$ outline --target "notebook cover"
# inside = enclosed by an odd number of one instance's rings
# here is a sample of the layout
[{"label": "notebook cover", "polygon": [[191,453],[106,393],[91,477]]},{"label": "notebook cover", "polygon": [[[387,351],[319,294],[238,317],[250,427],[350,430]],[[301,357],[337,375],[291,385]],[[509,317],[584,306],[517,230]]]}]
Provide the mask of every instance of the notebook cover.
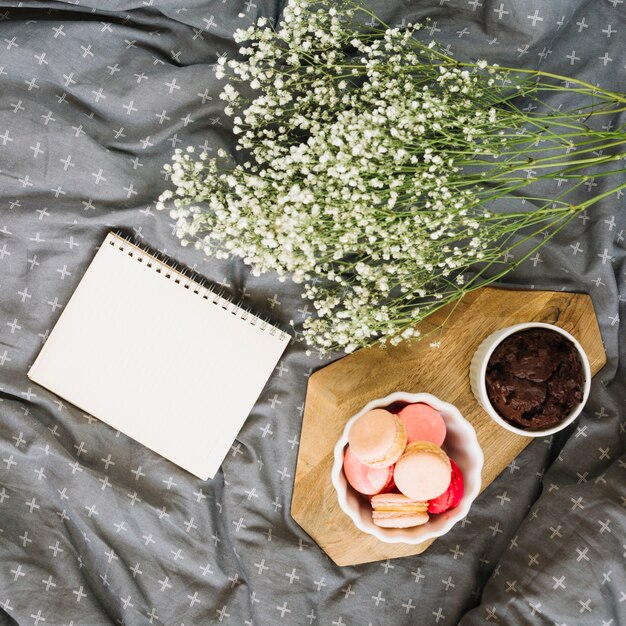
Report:
[{"label": "notebook cover", "polygon": [[289,336],[164,265],[140,249],[111,233],[100,248],[28,373],[30,379],[155,451],[203,480],[214,476],[288,343]]}]

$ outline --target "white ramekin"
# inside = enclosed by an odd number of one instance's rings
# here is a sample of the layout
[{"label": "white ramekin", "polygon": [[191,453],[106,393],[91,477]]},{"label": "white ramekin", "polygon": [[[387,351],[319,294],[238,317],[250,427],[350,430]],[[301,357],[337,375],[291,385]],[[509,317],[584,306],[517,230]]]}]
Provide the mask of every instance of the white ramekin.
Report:
[{"label": "white ramekin", "polygon": [[[466,516],[472,503],[480,492],[481,486],[481,475],[484,457],[473,427],[461,414],[457,408],[428,393],[410,393],[398,391],[382,398],[371,401],[347,422],[342,435],[334,449],[334,461],[331,473],[332,483],[336,491],[340,507],[347,514],[358,529],[375,537],[384,543],[396,543],[417,544],[444,535],[459,521]],[[458,506],[444,513],[431,516],[430,520],[425,524],[411,528],[399,529],[389,529],[376,526],[372,520],[372,510],[367,498],[353,490],[348,483],[343,472],[343,463],[344,449],[348,442],[348,434],[352,425],[361,415],[375,408],[384,408],[398,402],[411,403],[423,402],[431,406],[439,412],[445,420],[447,429],[446,439],[442,447],[457,464],[462,472],[464,480],[464,494]]]},{"label": "white ramekin", "polygon": [[[557,326],[550,324],[538,322],[530,322],[515,325],[496,331],[484,339],[475,352],[470,365],[470,383],[472,391],[478,402],[490,417],[502,427],[514,433],[529,437],[544,437],[561,431],[573,422],[581,412],[588,398],[591,382],[591,372],[588,358],[579,342],[568,332]],[[542,429],[528,430],[516,427],[502,418],[494,408],[489,400],[486,388],[486,371],[489,360],[496,347],[507,337],[518,332],[534,328],[543,328],[552,330],[564,336],[575,346],[582,363],[585,377],[582,401],[573,408],[572,412],[555,426]]]}]

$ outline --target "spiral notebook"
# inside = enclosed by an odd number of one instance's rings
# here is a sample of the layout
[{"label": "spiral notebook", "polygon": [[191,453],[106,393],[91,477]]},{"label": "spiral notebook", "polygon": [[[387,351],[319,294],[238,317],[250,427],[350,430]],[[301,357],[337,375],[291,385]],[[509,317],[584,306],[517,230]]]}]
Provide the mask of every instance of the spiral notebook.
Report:
[{"label": "spiral notebook", "polygon": [[218,295],[202,283],[167,265],[150,253],[111,232],[99,249],[28,373],[30,379],[204,480],[215,475],[289,341],[290,336]]}]

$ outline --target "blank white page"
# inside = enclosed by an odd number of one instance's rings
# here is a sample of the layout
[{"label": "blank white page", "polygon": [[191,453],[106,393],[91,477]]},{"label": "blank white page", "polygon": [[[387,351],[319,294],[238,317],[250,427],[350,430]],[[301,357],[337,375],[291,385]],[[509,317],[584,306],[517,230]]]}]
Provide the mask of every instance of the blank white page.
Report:
[{"label": "blank white page", "polygon": [[76,289],[28,374],[30,379],[155,451],[203,480],[214,476],[290,339],[288,335],[245,312],[177,272],[162,265],[150,255],[113,234],[109,234]]}]

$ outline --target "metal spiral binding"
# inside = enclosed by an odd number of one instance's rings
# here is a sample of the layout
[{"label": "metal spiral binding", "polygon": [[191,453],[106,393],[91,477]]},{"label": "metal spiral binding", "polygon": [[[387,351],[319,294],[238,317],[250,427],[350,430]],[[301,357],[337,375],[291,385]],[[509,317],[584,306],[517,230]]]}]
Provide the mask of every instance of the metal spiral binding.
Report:
[{"label": "metal spiral binding", "polygon": [[[184,265],[179,270],[177,264],[168,259],[159,251],[154,252],[145,245],[135,243],[131,236],[120,231],[110,232],[107,239],[108,243],[144,265],[186,289],[191,290],[205,300],[237,316],[248,323],[273,336],[278,335],[279,341],[289,341],[292,337],[272,324],[269,320],[261,318],[253,314],[249,308],[243,308],[224,295],[223,288],[218,292],[213,291],[207,284],[206,279]],[[186,272],[190,272],[189,277]]]}]

